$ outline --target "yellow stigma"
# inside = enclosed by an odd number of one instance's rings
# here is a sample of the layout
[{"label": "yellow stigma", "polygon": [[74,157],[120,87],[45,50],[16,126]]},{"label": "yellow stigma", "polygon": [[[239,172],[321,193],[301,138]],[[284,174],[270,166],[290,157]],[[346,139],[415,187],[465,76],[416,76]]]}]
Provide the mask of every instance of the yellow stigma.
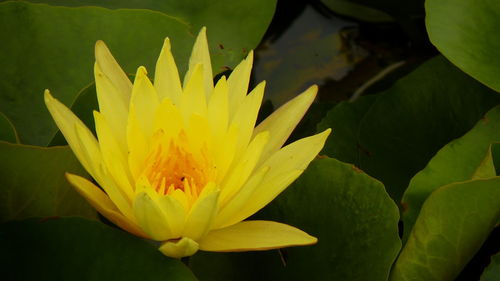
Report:
[{"label": "yellow stigma", "polygon": [[203,143],[201,147],[197,149],[190,143],[185,132],[181,130],[179,134],[174,138],[170,138],[165,135],[164,131],[160,129],[153,135],[153,147],[146,159],[144,170],[142,175],[147,178],[152,187],[161,195],[167,195],[171,194],[177,189],[182,190],[191,200],[196,199],[207,184],[214,181],[216,177],[216,168],[209,153],[207,144]]}]

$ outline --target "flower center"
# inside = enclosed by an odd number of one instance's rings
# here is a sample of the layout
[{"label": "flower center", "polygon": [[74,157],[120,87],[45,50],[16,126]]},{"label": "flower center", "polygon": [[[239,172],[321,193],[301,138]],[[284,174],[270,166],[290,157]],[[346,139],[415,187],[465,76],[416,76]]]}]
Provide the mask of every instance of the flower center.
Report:
[{"label": "flower center", "polygon": [[191,144],[182,130],[176,138],[169,138],[164,136],[163,131],[158,131],[153,138],[153,148],[150,152],[146,160],[146,167],[143,174],[147,177],[153,188],[159,193],[163,195],[170,194],[177,189],[179,189],[192,196],[197,197],[208,182],[215,180],[216,176],[216,171],[211,158],[206,144],[201,145],[201,147],[195,147]]}]

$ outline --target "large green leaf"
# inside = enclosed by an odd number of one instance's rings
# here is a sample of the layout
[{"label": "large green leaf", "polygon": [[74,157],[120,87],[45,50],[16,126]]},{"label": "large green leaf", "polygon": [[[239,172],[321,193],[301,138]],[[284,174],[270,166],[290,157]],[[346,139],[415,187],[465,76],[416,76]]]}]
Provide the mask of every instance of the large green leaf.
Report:
[{"label": "large green leaf", "polygon": [[[340,104],[321,122],[320,128],[331,127],[333,132],[327,143],[323,152],[332,157],[351,162],[369,174],[383,182],[392,198],[399,202],[411,178],[419,171],[423,169],[428,162],[441,147],[470,130],[474,125],[487,111],[500,102],[498,95],[459,70],[441,56],[430,60],[405,77],[399,80],[389,89],[379,94],[377,99],[370,106],[370,101],[359,100],[350,105]],[[346,155],[346,150],[335,149],[336,143],[349,147],[348,151],[358,153]],[[353,129],[335,130],[338,128],[345,128],[344,124],[352,124]]]},{"label": "large green leaf", "polygon": [[[130,0],[126,1],[118,0],[76,0],[72,1],[60,0],[33,0],[29,2],[38,2],[64,6],[99,6],[114,9],[126,8],[131,9],[147,9],[157,11],[186,23],[191,34],[197,34],[202,26],[206,26],[212,53],[212,62],[216,74],[230,67],[234,67],[250,50],[255,48],[262,38],[273,16],[277,0],[247,0],[243,1],[221,0],[190,0],[186,1],[170,0]],[[184,48],[190,49],[191,45]]]},{"label": "large green leaf", "polygon": [[0,112],[0,140],[6,141],[14,143],[18,143],[19,141],[16,130],[12,123],[4,114]]},{"label": "large green leaf", "polygon": [[9,39],[3,41],[0,47],[0,59],[3,65],[1,72],[3,78],[0,82],[0,108],[13,122],[23,143],[47,145],[56,132],[56,128],[43,103],[43,90],[47,88],[64,103],[71,104],[79,90],[93,80],[94,44],[99,38],[104,40],[127,72],[135,72],[136,66],[145,65],[151,70],[165,36],[171,36],[174,51],[178,56],[180,62],[185,62],[189,54],[188,47],[194,40],[185,23],[152,11],[124,10],[113,11],[100,8],[85,7],[79,8],[53,7],[42,4],[32,4],[21,2],[6,2],[0,4],[0,37]]},{"label": "large green leaf", "polygon": [[[480,120],[473,129],[462,137],[451,142],[440,150],[432,159],[425,168],[412,178],[408,188],[405,192],[403,199],[404,210],[403,214],[405,238],[408,236],[419,213],[421,206],[430,194],[441,186],[455,182],[468,180],[477,177],[478,168],[485,164],[483,160],[491,161],[491,153],[489,150],[491,142],[500,141],[500,107],[497,106],[488,112],[485,117]],[[496,175],[492,164],[489,172],[481,177],[491,177]]]},{"label": "large green leaf", "polygon": [[8,220],[37,216],[61,216],[76,215],[94,218],[97,212],[67,183],[64,174],[68,172],[80,175],[87,175],[68,147],[56,147],[46,148],[7,143],[0,141],[0,154],[2,158],[0,165],[0,222]]},{"label": "large green leaf", "polygon": [[485,270],[481,276],[481,277],[480,281],[498,281],[498,279],[500,275],[500,253],[496,253],[498,254],[492,256],[491,258],[491,262]]},{"label": "large green leaf", "polygon": [[96,7],[56,7],[43,4],[32,4],[24,2],[8,2],[0,3],[0,37],[5,38],[0,46],[0,59],[3,65],[1,72],[3,78],[0,82],[0,108],[14,124],[23,143],[41,145],[47,145],[54,136],[56,129],[43,103],[43,90],[49,88],[56,97],[69,106],[73,103],[79,90],[93,80],[94,44],[96,40],[103,39],[127,73],[134,73],[139,65],[144,65],[152,72],[164,38],[169,36],[173,45],[172,49],[181,72],[184,72],[195,36],[202,25],[215,26],[207,31],[212,48],[213,58],[213,67],[216,73],[228,67],[233,67],[249,50],[257,45],[271,18],[274,8],[274,1],[243,1],[237,6],[221,1],[193,2],[173,1],[169,4],[170,10],[187,16],[183,17],[169,15],[155,11],[127,9],[112,10]]},{"label": "large green leaf", "polygon": [[401,253],[391,274],[391,281],[427,281],[432,280],[447,281],[455,278],[484,242],[500,217],[500,176],[488,179],[481,179],[451,184],[440,188],[431,194],[423,205],[407,243]]},{"label": "large green leaf", "polygon": [[205,280],[260,280],[351,280],[387,280],[388,272],[401,246],[397,227],[399,216],[397,207],[386,193],[382,184],[350,165],[329,158],[314,160],[303,175],[258,216],[259,219],[269,219],[287,223],[298,227],[317,237],[319,241],[317,245],[287,249],[283,250],[283,256],[286,261],[286,268],[281,263],[280,256],[276,250],[262,253],[230,254],[206,253],[198,254],[191,259],[191,266],[197,275]]},{"label": "large green leaf", "polygon": [[377,95],[370,95],[359,99],[355,102],[343,102],[339,104],[327,113],[325,117],[317,126],[317,131],[320,132],[328,128],[333,128],[333,133],[325,144],[322,152],[345,162],[359,164],[359,154],[364,152],[363,148],[359,146],[359,126],[366,113],[376,100]]},{"label": "large green leaf", "polygon": [[430,40],[449,60],[470,75],[496,91],[500,91],[500,81],[499,77],[500,69],[500,57],[498,51],[500,48],[500,38],[498,35],[498,29],[500,25],[500,1],[496,0],[484,0],[480,1],[470,0],[429,0],[425,2],[426,14],[426,25]]},{"label": "large green leaf", "polygon": [[106,280],[170,280],[174,281],[183,280],[197,280],[192,274],[180,261],[163,256],[154,245],[120,230],[109,227],[99,222],[77,218],[34,219],[6,223],[0,226],[0,274],[4,280],[39,280],[44,281],[73,280],[77,281]]}]

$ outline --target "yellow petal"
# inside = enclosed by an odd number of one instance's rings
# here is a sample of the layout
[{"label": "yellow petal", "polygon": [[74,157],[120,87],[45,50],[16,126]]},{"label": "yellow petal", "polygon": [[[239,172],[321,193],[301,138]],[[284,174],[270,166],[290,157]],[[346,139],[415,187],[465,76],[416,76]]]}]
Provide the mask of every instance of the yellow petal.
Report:
[{"label": "yellow petal", "polygon": [[131,106],[133,105],[136,111],[136,117],[138,121],[141,128],[146,136],[146,137],[150,138],[153,133],[153,127],[155,114],[157,109],[159,105],[159,101],[158,96],[155,89],[147,76],[147,73],[145,68],[141,66],[138,68],[133,87],[132,92],[132,96],[130,102]]},{"label": "yellow petal", "polygon": [[145,238],[149,238],[147,234],[142,231],[135,223],[131,221],[121,214],[120,212],[109,198],[102,190],[86,179],[79,176],[68,173],[66,173],[67,180],[73,185],[80,195],[81,195],[100,213],[112,222],[121,228],[135,235]]},{"label": "yellow petal", "polygon": [[313,85],[301,94],[282,106],[268,117],[256,127],[253,133],[255,135],[263,131],[270,131],[270,139],[262,155],[261,162],[262,162],[279,149],[286,141],[316,97],[317,90],[317,86]]},{"label": "yellow petal", "polygon": [[232,118],[231,123],[237,126],[239,131],[238,142],[236,148],[236,155],[242,155],[248,144],[252,136],[264,93],[265,86],[265,82],[261,82],[255,87],[249,95],[244,98],[241,105],[239,109],[235,114],[233,120]]},{"label": "yellow petal", "polygon": [[186,210],[182,203],[180,202],[172,196],[168,195],[160,196],[158,200],[158,204],[163,211],[165,215],[172,232],[172,236],[175,238],[181,236],[183,231],[186,218]]},{"label": "yellow petal", "polygon": [[298,246],[316,244],[317,238],[313,237],[299,229],[288,225],[270,221],[245,221],[229,227],[211,231],[199,242],[200,249],[205,251],[232,252],[254,250],[266,250],[292,246]]},{"label": "yellow petal", "polygon": [[132,179],[129,172],[127,156],[121,151],[109,126],[106,119],[98,112],[94,111],[94,117],[97,135],[98,135],[100,149],[104,163],[108,171],[125,195],[131,201],[133,197]]},{"label": "yellow petal", "polygon": [[331,130],[328,129],[323,132],[297,141],[284,147],[268,159],[262,166],[271,168],[262,181],[256,188],[250,199],[244,204],[244,208],[230,218],[234,221],[240,221],[250,216],[262,208],[270,202],[277,196],[302,173],[321,150]]},{"label": "yellow petal", "polygon": [[215,142],[220,142],[227,130],[228,126],[229,115],[228,108],[228,88],[226,80],[224,75],[217,83],[208,104],[208,110],[207,115],[211,131],[211,135],[213,136]]},{"label": "yellow petal", "polygon": [[160,130],[164,133],[166,139],[169,139],[173,137],[177,137],[184,125],[183,118],[178,108],[174,106],[169,98],[163,99],[156,112],[153,127],[153,132]]},{"label": "yellow petal", "polygon": [[145,164],[145,160],[149,152],[150,143],[142,130],[138,120],[136,111],[135,106],[131,103],[127,125],[127,139],[128,149],[129,153],[128,160],[129,165],[132,176],[137,180],[141,174],[144,168]]},{"label": "yellow petal", "polygon": [[219,200],[221,205],[223,205],[235,195],[238,192],[240,188],[247,180],[253,171],[260,157],[262,150],[269,139],[269,132],[262,132],[254,138],[241,158],[239,162],[231,171],[221,184],[221,194]]},{"label": "yellow petal", "polygon": [[191,239],[186,237],[184,237],[177,241],[168,241],[163,244],[159,249],[164,255],[175,258],[180,258],[193,255],[198,251],[199,247],[198,243]]},{"label": "yellow petal", "polygon": [[181,111],[184,117],[186,122],[187,122],[192,114],[197,114],[201,116],[206,116],[207,112],[207,108],[206,99],[204,92],[202,81],[203,81],[203,72],[200,63],[194,67],[193,72],[184,87],[184,91],[181,98]]},{"label": "yellow petal", "polygon": [[204,145],[211,146],[209,135],[208,120],[204,117],[197,114],[190,115],[189,125],[186,129],[187,138],[191,147],[192,151],[200,151]]},{"label": "yellow petal", "polygon": [[47,90],[45,93],[45,102],[55,121],[78,159],[83,166],[89,173],[103,188],[124,216],[133,220],[133,215],[131,210],[130,201],[126,194],[120,189],[107,173],[106,167],[104,167],[98,142],[88,128],[64,105],[52,97]]},{"label": "yellow petal", "polygon": [[96,61],[99,65],[103,72],[109,79],[116,88],[127,102],[130,98],[131,91],[133,86],[125,73],[116,61],[107,47],[103,41],[97,40],[95,47],[95,53]]},{"label": "yellow petal", "polygon": [[228,78],[229,96],[229,108],[231,112],[230,115],[231,119],[233,117],[236,111],[241,105],[243,100],[247,94],[253,62],[253,51],[250,51],[246,59],[239,63]]},{"label": "yellow petal", "polygon": [[100,168],[101,159],[100,152],[97,141],[90,130],[86,127],[80,119],[76,116],[63,104],[51,96],[49,91],[45,89],[44,97],[45,103],[56,124],[61,131],[72,150],[83,167],[97,180],[103,177]]},{"label": "yellow petal", "polygon": [[213,221],[213,218],[217,210],[217,203],[219,195],[219,190],[215,190],[215,184],[209,183],[204,189],[197,200],[193,205],[190,211],[186,221],[185,228],[183,232],[183,237],[188,237],[196,241],[197,241],[204,235],[209,231]]},{"label": "yellow petal", "polygon": [[196,67],[196,66],[200,64],[203,71],[203,77],[201,81],[206,97],[210,96],[213,90],[213,76],[208,44],[206,34],[206,28],[202,27],[196,39],[189,61],[189,68],[185,76],[184,83],[184,89],[186,86],[188,81],[190,81]]},{"label": "yellow petal", "polygon": [[213,227],[215,229],[217,229],[229,226],[239,222],[246,218],[243,214],[243,216],[239,215],[253,194],[255,190],[261,183],[264,177],[267,173],[269,171],[269,167],[262,167],[251,177],[248,180],[226,204],[220,204],[219,207],[220,209],[214,220]]},{"label": "yellow petal", "polygon": [[167,240],[173,238],[172,230],[167,221],[166,217],[161,209],[158,204],[150,195],[154,196],[153,193],[145,192],[140,192],[136,197],[134,203],[134,210],[138,223],[144,231],[146,233],[153,239],[158,241]]},{"label": "yellow petal", "polygon": [[156,65],[154,85],[157,91],[160,101],[167,97],[176,105],[179,105],[182,93],[182,89],[179,76],[178,70],[174,59],[171,52],[171,47],[169,38],[166,38],[162,49]]},{"label": "yellow petal", "polygon": [[237,126],[233,124],[229,128],[224,136],[220,142],[215,141],[213,142],[214,148],[214,157],[217,169],[217,182],[221,182],[226,175],[235,157],[237,141],[238,141],[238,130]]},{"label": "yellow petal", "polygon": [[126,153],[126,124],[130,99],[130,94],[125,95],[118,90],[100,68],[98,63],[95,63],[94,70],[96,89],[100,112],[108,121],[110,127],[119,147],[122,151],[122,153]]}]

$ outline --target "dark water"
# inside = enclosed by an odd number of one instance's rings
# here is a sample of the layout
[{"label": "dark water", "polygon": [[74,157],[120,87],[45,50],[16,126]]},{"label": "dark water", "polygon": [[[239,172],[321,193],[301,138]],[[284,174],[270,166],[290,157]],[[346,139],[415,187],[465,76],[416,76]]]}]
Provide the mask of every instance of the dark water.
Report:
[{"label": "dark water", "polygon": [[[267,80],[266,97],[276,107],[289,100],[311,85],[316,84],[320,86],[319,99],[325,101],[339,101],[351,99],[354,93],[361,90],[361,94],[369,93],[368,89],[382,89],[398,78],[407,73],[424,61],[437,53],[428,41],[415,43],[403,28],[396,22],[372,23],[363,22],[336,14],[318,1],[302,1],[298,3],[279,0],[275,16],[264,39],[256,50],[256,60],[253,81],[257,83],[263,80]],[[422,22],[420,28],[424,28]]]}]

